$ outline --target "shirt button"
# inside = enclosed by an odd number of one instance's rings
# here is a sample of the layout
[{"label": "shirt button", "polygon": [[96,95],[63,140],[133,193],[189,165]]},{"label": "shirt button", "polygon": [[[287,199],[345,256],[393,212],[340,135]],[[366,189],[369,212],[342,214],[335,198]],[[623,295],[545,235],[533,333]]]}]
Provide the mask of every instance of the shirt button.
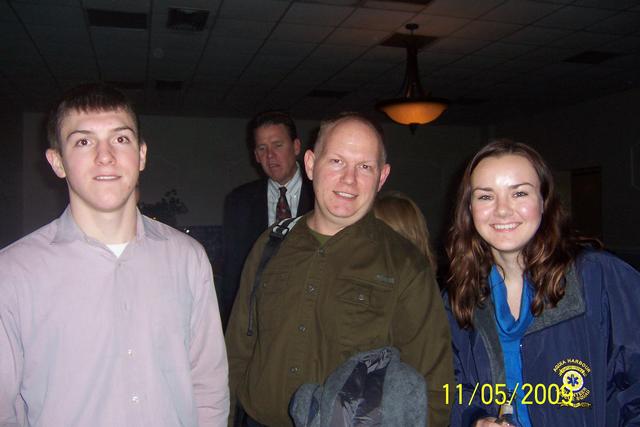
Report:
[{"label": "shirt button", "polygon": [[310,293],[314,293],[315,291],[315,286],[311,284],[308,284],[307,287],[307,292]]},{"label": "shirt button", "polygon": [[359,295],[358,293],[357,300],[359,301],[363,301],[365,300],[365,296],[361,293]]},{"label": "shirt button", "polygon": [[131,357],[132,355],[133,357],[134,351],[132,349],[128,349],[127,351],[127,355]]},{"label": "shirt button", "polygon": [[300,332],[304,332],[306,331],[306,327],[302,324],[301,323],[298,327],[298,329]]},{"label": "shirt button", "polygon": [[319,255],[324,256],[325,254],[325,249],[323,248],[319,248],[318,251]]},{"label": "shirt button", "polygon": [[134,403],[138,403],[139,401],[139,396],[134,394],[134,395],[131,396],[131,402]]},{"label": "shirt button", "polygon": [[299,368],[297,367],[290,367],[289,371],[293,374],[297,374],[299,372]]},{"label": "shirt button", "polygon": [[129,311],[129,307],[128,303],[124,303],[123,306],[124,311]]}]

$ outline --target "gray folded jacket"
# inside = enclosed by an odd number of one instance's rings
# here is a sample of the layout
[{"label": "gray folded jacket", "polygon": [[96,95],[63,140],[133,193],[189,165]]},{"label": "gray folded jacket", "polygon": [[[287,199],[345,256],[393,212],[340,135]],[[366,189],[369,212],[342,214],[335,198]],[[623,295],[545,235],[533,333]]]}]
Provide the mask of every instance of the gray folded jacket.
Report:
[{"label": "gray folded jacket", "polygon": [[384,347],[355,355],[337,368],[327,379],[324,385],[312,384],[303,384],[292,397],[289,410],[296,427],[357,427],[372,426],[389,427],[393,426],[412,427],[425,427],[427,423],[427,400],[425,379],[414,368],[400,361],[399,351],[392,347]]}]

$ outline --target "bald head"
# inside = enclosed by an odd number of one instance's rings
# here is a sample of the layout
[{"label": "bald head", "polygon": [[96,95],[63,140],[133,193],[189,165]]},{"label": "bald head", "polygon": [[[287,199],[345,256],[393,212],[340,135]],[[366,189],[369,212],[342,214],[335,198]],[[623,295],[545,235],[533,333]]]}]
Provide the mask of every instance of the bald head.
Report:
[{"label": "bald head", "polygon": [[335,117],[328,119],[322,121],[314,147],[314,153],[316,157],[320,157],[325,147],[325,144],[327,137],[337,125],[347,122],[352,121],[360,123],[368,127],[374,133],[378,143],[378,149],[379,153],[378,160],[378,165],[381,166],[386,163],[386,151],[383,140],[383,132],[380,126],[364,116],[358,113],[350,112],[344,112]]}]

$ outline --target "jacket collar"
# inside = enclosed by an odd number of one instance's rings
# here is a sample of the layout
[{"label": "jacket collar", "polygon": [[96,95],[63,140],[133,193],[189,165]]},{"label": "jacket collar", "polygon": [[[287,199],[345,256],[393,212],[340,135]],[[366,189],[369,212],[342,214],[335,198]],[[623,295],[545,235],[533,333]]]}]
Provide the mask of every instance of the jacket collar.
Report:
[{"label": "jacket collar", "polygon": [[[534,320],[525,333],[525,336],[585,313],[585,304],[583,296],[583,285],[578,278],[574,267],[571,267],[565,276],[566,280],[565,294],[556,307],[546,307],[540,316],[534,317]],[[484,345],[489,357],[492,377],[496,383],[505,383],[504,359],[497,330],[494,306],[492,300],[488,298],[482,307],[477,308],[474,312],[474,326],[482,338]]]},{"label": "jacket collar", "polygon": [[525,334],[527,335],[545,328],[552,326],[561,322],[580,315],[585,312],[585,304],[583,296],[583,286],[581,282],[578,278],[574,268],[572,267],[565,276],[566,280],[565,295],[559,302],[556,307],[546,307],[540,316],[535,317],[532,323]]}]

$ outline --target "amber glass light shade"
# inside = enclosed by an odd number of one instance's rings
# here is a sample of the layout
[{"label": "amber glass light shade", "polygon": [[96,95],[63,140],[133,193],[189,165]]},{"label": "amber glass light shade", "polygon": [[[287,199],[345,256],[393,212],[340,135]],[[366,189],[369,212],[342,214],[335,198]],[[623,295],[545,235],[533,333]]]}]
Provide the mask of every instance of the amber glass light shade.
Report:
[{"label": "amber glass light shade", "polygon": [[[407,56],[405,77],[399,98],[380,101],[376,104],[376,108],[384,113],[392,120],[400,124],[410,126],[413,132],[417,126],[431,122],[436,119],[447,109],[449,102],[445,99],[431,97],[423,91],[419,78],[417,58],[417,49],[412,37],[411,42],[407,44]],[[406,28],[412,32],[419,27],[415,24],[407,24]]]},{"label": "amber glass light shade", "polygon": [[398,123],[404,125],[420,125],[428,123],[436,119],[446,110],[448,103],[444,100],[439,100],[435,98],[415,99],[402,98],[400,99],[391,100],[378,104],[378,108],[386,114],[389,118]]}]

